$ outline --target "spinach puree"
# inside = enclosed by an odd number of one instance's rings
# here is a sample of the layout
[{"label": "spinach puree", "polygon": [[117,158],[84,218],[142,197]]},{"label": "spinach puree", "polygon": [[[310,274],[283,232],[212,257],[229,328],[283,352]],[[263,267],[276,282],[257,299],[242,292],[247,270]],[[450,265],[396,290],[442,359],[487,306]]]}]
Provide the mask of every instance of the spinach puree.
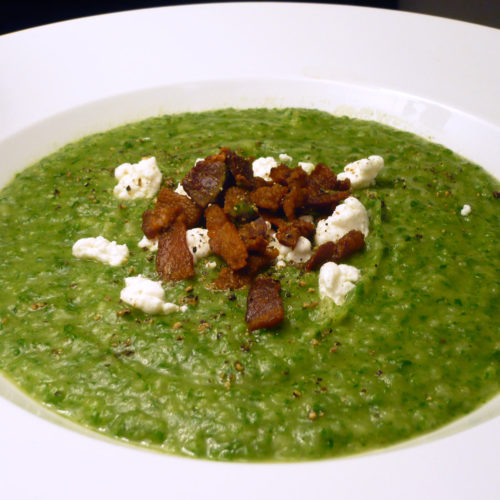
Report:
[{"label": "spinach puree", "polygon": [[[177,454],[221,460],[304,460],[344,455],[381,447],[436,429],[492,398],[500,390],[500,252],[499,200],[492,195],[500,184],[482,169],[441,146],[387,126],[303,109],[226,110],[158,117],[97,134],[68,145],[20,173],[0,194],[0,371],[35,399],[81,425],[123,440]],[[165,287],[167,301],[188,305],[188,312],[152,317],[119,302],[125,276],[141,274],[157,280],[152,254],[139,248],[142,212],[153,204],[148,200],[121,202],[113,197],[114,168],[124,162],[136,163],[141,157],[155,155],[165,179],[175,185],[200,157],[216,153],[221,145],[240,151],[243,156],[275,156],[285,151],[296,161],[324,162],[338,172],[351,161],[376,154],[384,157],[386,165],[374,186],[355,193],[369,210],[371,228],[365,250],[345,262],[359,268],[363,276],[343,307],[319,301],[317,272],[306,274],[293,267],[271,271],[281,280],[286,319],[279,329],[248,334],[244,319],[247,291],[215,292],[206,288],[219,271],[205,267],[206,258],[196,263],[196,278]],[[100,235],[130,247],[129,263],[117,268],[72,257],[71,248],[76,239]],[[473,208],[466,218],[459,213],[465,203]]]}]

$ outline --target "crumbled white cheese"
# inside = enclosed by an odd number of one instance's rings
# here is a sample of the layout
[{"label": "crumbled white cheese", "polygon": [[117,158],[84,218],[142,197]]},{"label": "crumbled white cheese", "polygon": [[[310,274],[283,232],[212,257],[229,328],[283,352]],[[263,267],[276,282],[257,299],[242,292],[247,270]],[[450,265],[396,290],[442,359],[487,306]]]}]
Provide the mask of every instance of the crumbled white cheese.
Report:
[{"label": "crumbled white cheese", "polygon": [[149,240],[146,236],[142,236],[144,237],[139,241],[138,246],[141,248],[145,248],[153,252],[158,250],[158,238],[150,239]]},{"label": "crumbled white cheese", "polygon": [[472,210],[470,205],[466,204],[465,204],[461,210],[461,212],[460,212],[462,216],[466,216],[470,215],[470,214]]},{"label": "crumbled white cheese", "polygon": [[215,268],[217,265],[218,264],[214,261],[208,261],[205,263],[205,267],[211,269]]},{"label": "crumbled white cheese", "polygon": [[267,181],[271,181],[270,173],[271,169],[278,166],[276,160],[272,157],[261,157],[257,159],[252,163],[253,174],[256,176],[261,177]]},{"label": "crumbled white cheese", "polygon": [[157,164],[155,157],[150,157],[142,160],[135,164],[126,163],[119,166],[115,169],[115,176],[119,183],[114,188],[114,196],[122,200],[129,200],[141,198],[151,198],[156,194],[160,187],[162,176]]},{"label": "crumbled white cheese", "polygon": [[285,259],[286,261],[296,263],[301,263],[306,262],[310,258],[312,254],[311,249],[311,243],[308,239],[303,236],[300,236],[294,249],[290,248],[290,251],[286,254]]},{"label": "crumbled white cheese", "polygon": [[362,232],[366,238],[369,234],[369,222],[368,215],[364,206],[359,200],[351,196],[346,199],[343,203],[337,206],[332,215],[325,219],[319,221],[316,228],[315,241],[316,245],[321,245],[329,241],[335,242],[351,230],[358,230]]},{"label": "crumbled white cheese", "polygon": [[298,239],[296,246],[292,249],[291,247],[281,244],[277,239],[275,233],[272,233],[269,246],[278,250],[279,254],[275,265],[280,268],[285,266],[286,262],[297,263],[302,263],[308,261],[312,254],[311,247],[311,242],[306,238],[302,236]]},{"label": "crumbled white cheese", "polygon": [[185,190],[184,189],[182,185],[182,184],[179,183],[177,187],[174,191],[175,192],[178,194],[185,196],[189,198],[189,196]]},{"label": "crumbled white cheese", "polygon": [[384,162],[383,158],[377,155],[372,155],[367,158],[359,160],[349,164],[344,167],[344,172],[338,174],[337,177],[340,180],[345,180],[347,177],[351,182],[351,188],[356,189],[363,188],[375,183],[375,178],[380,171],[384,166]]},{"label": "crumbled white cheese", "polygon": [[125,262],[129,254],[127,244],[119,245],[114,241],[111,242],[102,236],[99,236],[95,238],[93,237],[80,239],[73,244],[72,251],[73,255],[78,258],[87,258],[96,260],[112,266],[118,266]]},{"label": "crumbled white cheese", "polygon": [[183,312],[187,310],[187,306],[181,306],[163,301],[165,297],[165,292],[160,282],[154,281],[144,278],[140,275],[138,276],[125,278],[125,288],[121,290],[120,297],[122,301],[149,314],[166,314],[179,311]]},{"label": "crumbled white cheese", "polygon": [[279,160],[282,162],[290,162],[294,159],[292,157],[285,153],[281,153],[280,155],[279,153]]},{"label": "crumbled white cheese", "polygon": [[309,174],[314,170],[315,166],[313,163],[307,162],[298,162],[298,166],[299,166],[308,174]]},{"label": "crumbled white cheese", "polygon": [[319,283],[319,293],[321,298],[327,297],[333,300],[337,306],[345,303],[346,296],[355,286],[355,282],[360,278],[360,271],[355,267],[343,264],[338,265],[333,262],[327,262],[320,268],[318,281]]},{"label": "crumbled white cheese", "polygon": [[205,257],[209,255],[211,251],[209,243],[208,230],[204,228],[197,227],[187,230],[186,235],[187,242],[190,252],[192,253],[194,262],[201,258]]}]

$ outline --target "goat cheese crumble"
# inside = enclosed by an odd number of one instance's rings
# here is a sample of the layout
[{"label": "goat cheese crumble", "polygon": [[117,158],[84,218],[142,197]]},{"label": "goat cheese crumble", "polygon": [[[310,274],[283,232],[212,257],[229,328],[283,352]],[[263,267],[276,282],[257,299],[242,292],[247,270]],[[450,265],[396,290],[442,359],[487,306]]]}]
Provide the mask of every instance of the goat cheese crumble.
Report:
[{"label": "goat cheese crumble", "polygon": [[313,163],[307,162],[298,162],[298,166],[302,168],[307,174],[309,174],[314,170],[315,166]]},{"label": "goat cheese crumble", "polygon": [[366,238],[369,234],[369,221],[367,212],[363,204],[356,198],[350,195],[343,203],[338,205],[332,214],[327,218],[319,221],[316,228],[315,242],[318,246],[330,241],[336,242],[343,236],[352,230],[358,230],[362,232]]},{"label": "goat cheese crumble", "polygon": [[138,245],[140,248],[144,248],[153,252],[158,250],[158,238],[150,239],[149,240],[146,236],[142,236],[144,237],[139,241]]},{"label": "goat cheese crumble", "polygon": [[260,177],[268,181],[271,181],[270,173],[271,169],[278,166],[276,160],[272,157],[261,157],[253,161],[252,166],[254,176]]},{"label": "goat cheese crumble", "polygon": [[179,306],[175,304],[164,301],[165,296],[165,292],[160,282],[153,281],[145,278],[140,275],[138,276],[125,278],[125,288],[121,290],[120,299],[124,302],[148,314],[166,314],[180,311],[185,312],[188,306]]},{"label": "goat cheese crumble", "polygon": [[334,301],[335,304],[340,306],[344,304],[348,293],[355,288],[355,282],[359,280],[360,276],[360,271],[355,267],[343,264],[339,265],[333,262],[327,262],[320,268],[318,281],[319,285],[319,293],[321,298],[328,298]]},{"label": "goat cheese crumble", "polygon": [[115,176],[119,183],[114,188],[113,193],[115,197],[121,200],[129,200],[143,198],[152,198],[159,190],[162,178],[162,175],[158,167],[155,157],[152,157],[143,159],[135,164],[125,163],[119,166],[115,170]]},{"label": "goat cheese crumble", "polygon": [[208,230],[204,228],[196,227],[198,228],[193,228],[186,231],[186,237],[188,246],[190,251],[193,256],[193,260],[195,264],[199,258],[205,257],[209,255],[211,251],[209,243]]},{"label": "goat cheese crumble", "polygon": [[175,192],[178,194],[185,196],[189,198],[190,198],[186,191],[184,189],[181,183],[180,185],[180,182],[174,191]]},{"label": "goat cheese crumble", "polygon": [[280,153],[279,156],[279,160],[282,162],[290,162],[294,159],[292,157],[285,153]]},{"label": "goat cheese crumble", "polygon": [[101,236],[96,237],[82,238],[75,242],[72,248],[72,255],[78,258],[87,258],[99,261],[112,266],[118,266],[122,264],[127,260],[129,253],[127,245],[119,245],[114,241],[110,241]]},{"label": "goat cheese crumble", "polygon": [[350,180],[352,189],[358,189],[367,187],[375,182],[375,178],[380,171],[384,167],[384,162],[383,158],[377,155],[373,155],[366,158],[350,163],[344,167],[344,172],[338,174],[337,177],[340,180],[344,180],[347,178]]}]

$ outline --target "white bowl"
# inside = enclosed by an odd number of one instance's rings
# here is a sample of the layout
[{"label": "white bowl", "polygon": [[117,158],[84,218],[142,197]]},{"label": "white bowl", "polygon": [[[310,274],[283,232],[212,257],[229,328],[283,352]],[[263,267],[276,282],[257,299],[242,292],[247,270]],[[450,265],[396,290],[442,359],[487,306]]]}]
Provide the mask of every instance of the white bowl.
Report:
[{"label": "white bowl", "polygon": [[[76,20],[15,33],[0,38],[0,113],[0,185],[8,181],[15,172],[73,139],[131,121],[163,113],[232,107],[279,106],[303,106],[377,120],[426,136],[457,151],[500,177],[500,63],[500,30],[426,16],[372,9],[309,4],[245,3],[150,9]],[[497,453],[500,442],[500,396],[464,419],[426,436],[382,451],[362,456],[297,464],[228,464],[178,458],[128,447],[85,431],[40,407],[4,380],[0,378],[0,462],[2,498],[147,498],[151,497],[239,499],[270,498],[304,499],[343,498],[497,498],[500,487]]]}]

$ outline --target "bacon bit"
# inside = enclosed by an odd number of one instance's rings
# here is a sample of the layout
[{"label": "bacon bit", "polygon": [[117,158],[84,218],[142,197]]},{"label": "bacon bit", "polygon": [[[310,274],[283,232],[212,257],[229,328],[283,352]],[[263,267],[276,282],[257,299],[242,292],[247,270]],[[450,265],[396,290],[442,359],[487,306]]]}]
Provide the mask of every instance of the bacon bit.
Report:
[{"label": "bacon bit", "polygon": [[305,264],[305,271],[311,271],[317,269],[323,265],[324,263],[329,261],[338,262],[350,256],[363,248],[365,244],[363,232],[352,230],[346,234],[335,243],[330,241],[322,244]]},{"label": "bacon bit", "polygon": [[252,202],[260,208],[275,211],[279,209],[281,201],[287,192],[288,190],[287,188],[278,184],[274,184],[272,185],[258,188],[250,193],[250,198]]},{"label": "bacon bit", "polygon": [[183,187],[191,199],[201,208],[205,208],[211,203],[215,202],[218,196],[222,191],[226,180],[227,168],[223,159],[221,162],[217,155],[212,157],[208,157],[204,160],[197,162],[195,166],[191,169],[181,183]]},{"label": "bacon bit", "polygon": [[318,415],[317,414],[314,410],[312,410],[308,413],[308,417],[311,421],[312,420],[316,419]]},{"label": "bacon bit", "polygon": [[244,371],[244,368],[242,364],[238,361],[235,362],[235,367],[237,371],[241,372]]},{"label": "bacon bit", "polygon": [[174,330],[178,329],[182,327],[182,322],[178,321],[179,322],[174,323],[172,327]]},{"label": "bacon bit", "polygon": [[210,246],[213,252],[224,259],[231,269],[236,270],[243,268],[247,264],[248,253],[235,225],[229,221],[226,215],[220,207],[216,205],[211,205],[205,211],[206,224],[208,232]]},{"label": "bacon bit", "polygon": [[282,300],[280,296],[280,282],[265,276],[258,276],[251,286],[247,300],[247,305],[246,320],[250,331],[262,328],[270,328],[280,323],[284,317],[284,312]]},{"label": "bacon bit", "polygon": [[292,394],[294,397],[299,398],[300,398],[302,394],[301,393],[300,391],[296,390],[294,390]]},{"label": "bacon bit", "polygon": [[116,312],[117,316],[122,317],[126,315],[128,315],[132,312],[128,309],[123,309],[123,310]]},{"label": "bacon bit", "polygon": [[183,216],[176,219],[173,225],[164,232],[160,234],[156,262],[157,271],[163,281],[177,281],[191,277],[195,274],[193,257],[189,249],[186,238],[186,227]]}]

